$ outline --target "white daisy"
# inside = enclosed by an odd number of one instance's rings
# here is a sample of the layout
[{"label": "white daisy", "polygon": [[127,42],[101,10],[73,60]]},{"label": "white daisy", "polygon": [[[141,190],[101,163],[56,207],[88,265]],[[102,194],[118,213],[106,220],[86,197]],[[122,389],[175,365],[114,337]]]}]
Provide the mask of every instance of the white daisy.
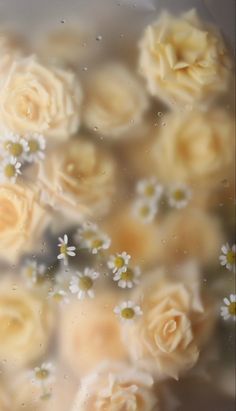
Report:
[{"label": "white daisy", "polygon": [[72,277],[69,288],[72,293],[73,294],[77,294],[77,298],[79,299],[83,299],[87,296],[91,297],[89,298],[94,298],[94,289],[93,291],[94,281],[99,277],[99,273],[96,272],[92,269],[86,268],[83,273],[79,272],[76,272],[77,275]]},{"label": "white daisy", "polygon": [[40,284],[44,282],[46,278],[45,274],[46,272],[46,266],[43,264],[38,264],[37,261],[33,260],[27,260],[25,264],[22,269],[22,273],[26,280],[29,287],[32,287],[33,285]]},{"label": "white daisy", "polygon": [[77,233],[75,238],[78,243],[83,247],[88,249],[93,253],[91,254],[96,254],[100,251],[103,250],[107,250],[110,246],[111,241],[109,237],[99,229],[97,225],[93,223],[85,222],[77,231]]},{"label": "white daisy", "polygon": [[236,248],[236,244],[233,244],[232,247],[227,243],[221,247],[222,254],[221,254],[219,258],[221,266],[226,266],[227,269],[231,271],[233,270],[234,272],[235,268],[235,262]]},{"label": "white daisy", "polygon": [[33,373],[31,373],[32,378],[32,382],[37,385],[44,386],[50,384],[55,381],[55,368],[53,364],[49,362],[47,363],[42,363],[42,365],[34,368]]},{"label": "white daisy", "polygon": [[114,281],[118,281],[118,286],[122,288],[131,288],[135,285],[139,284],[139,278],[141,274],[141,271],[139,267],[135,267],[133,268],[127,267],[125,272],[118,272],[114,275],[113,279]]},{"label": "white daisy", "polygon": [[190,200],[192,195],[192,193],[188,186],[182,183],[176,183],[169,187],[169,188],[167,192],[167,197],[169,205],[172,207],[179,209],[186,207]]},{"label": "white daisy", "polygon": [[221,306],[221,316],[226,320],[228,320],[230,318],[236,321],[236,294],[231,294],[228,298],[224,298],[223,301],[225,305]]},{"label": "white daisy", "polygon": [[16,180],[19,174],[20,176],[21,172],[20,170],[21,166],[21,163],[14,157],[9,157],[11,158],[6,158],[2,163],[0,167],[0,181],[3,182],[8,182],[15,183]]},{"label": "white daisy", "polygon": [[49,291],[48,295],[52,300],[60,305],[68,304],[70,301],[68,297],[68,296],[67,292],[62,289],[58,288],[59,287],[54,287],[53,289]]},{"label": "white daisy", "polygon": [[163,192],[163,187],[162,185],[158,183],[157,179],[154,177],[152,177],[148,179],[140,180],[137,184],[137,193],[148,200],[158,201],[160,198]]},{"label": "white daisy", "polygon": [[27,136],[26,135],[27,139],[29,148],[26,158],[27,162],[37,162],[42,160],[45,158],[45,154],[46,142],[44,136],[40,134],[35,133]]},{"label": "white daisy", "polygon": [[120,253],[116,253],[115,255],[110,256],[108,261],[107,264],[114,274],[117,273],[117,275],[118,275],[126,271],[131,257],[128,253],[124,251],[125,252]]},{"label": "white daisy", "polygon": [[157,213],[158,209],[158,208],[156,203],[152,201],[148,201],[148,200],[144,198],[145,199],[137,199],[134,203],[133,207],[134,215],[138,217],[140,219],[145,223],[149,223],[153,221]]},{"label": "white daisy", "polygon": [[132,323],[137,316],[141,316],[143,313],[140,307],[133,302],[131,301],[127,301],[123,302],[114,308],[114,313],[119,316],[122,321],[123,322],[128,323]]},{"label": "white daisy", "polygon": [[24,160],[25,156],[25,155],[29,150],[28,142],[23,138],[20,136],[16,134],[11,133],[7,133],[4,137],[0,147],[0,151],[3,156],[7,155],[18,159],[19,160]]},{"label": "white daisy", "polygon": [[68,256],[73,257],[77,254],[75,253],[76,247],[74,246],[68,246],[68,237],[66,233],[63,238],[59,237],[59,242],[58,246],[60,251],[60,253],[57,257],[57,259],[62,260],[63,260],[64,264],[64,265],[68,265]]}]

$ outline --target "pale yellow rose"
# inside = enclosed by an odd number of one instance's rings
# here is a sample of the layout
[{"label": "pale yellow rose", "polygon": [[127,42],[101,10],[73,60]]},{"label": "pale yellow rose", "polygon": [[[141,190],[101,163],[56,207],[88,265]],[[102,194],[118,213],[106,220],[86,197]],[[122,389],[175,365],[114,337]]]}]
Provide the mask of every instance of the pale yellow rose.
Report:
[{"label": "pale yellow rose", "polygon": [[179,273],[179,280],[169,278],[159,268],[146,276],[141,289],[134,291],[132,298],[136,300],[140,299],[143,313],[139,320],[129,327],[125,327],[124,332],[125,341],[129,341],[127,347],[134,362],[153,373],[157,378],[172,377],[176,379],[185,372],[194,366],[198,360],[200,349],[208,340],[211,332],[213,321],[208,308],[208,318],[206,315],[205,307],[202,303],[201,297],[199,294],[199,282],[196,278],[195,273],[193,278],[191,271],[193,267],[189,266],[189,279],[183,282]]},{"label": "pale yellow rose", "polygon": [[5,126],[14,132],[24,134],[36,132],[41,133],[49,137],[53,137],[58,140],[64,140],[77,131],[80,121],[80,107],[82,95],[80,86],[76,78],[72,73],[58,69],[49,69],[38,62],[34,56],[26,58],[16,59],[13,63],[0,89],[0,120]]},{"label": "pale yellow rose", "polygon": [[193,104],[201,100],[207,101],[210,97],[214,97],[217,93],[226,91],[228,87],[231,75],[231,64],[230,59],[222,38],[216,28],[208,24],[202,23],[195,10],[192,10],[177,17],[173,16],[166,12],[163,13],[157,21],[147,27],[139,44],[140,48],[139,68],[141,73],[146,79],[148,88],[151,94],[159,98],[163,98],[167,103],[172,105],[179,104]]},{"label": "pale yellow rose", "polygon": [[87,92],[84,105],[83,115],[83,119],[86,126],[97,133],[111,139],[120,137],[129,131],[134,127],[141,123],[145,112],[148,107],[148,102],[147,97],[142,87],[139,82],[131,72],[124,66],[114,63],[110,63],[99,68],[89,76],[87,84]]},{"label": "pale yellow rose", "polygon": [[166,125],[157,136],[156,141],[151,150],[151,154],[156,175],[164,182],[180,181],[209,187],[212,185],[217,185],[222,179],[227,178],[230,167],[233,163],[234,131],[234,125],[232,119],[227,113],[222,110],[214,110],[209,112],[193,111],[185,114],[173,113],[166,117]]},{"label": "pale yellow rose", "polygon": [[81,386],[78,392],[72,411],[147,411],[159,411],[160,409],[158,398],[155,396],[153,388],[153,378],[147,373],[133,368],[121,363],[109,363],[100,366],[97,370],[82,381]]},{"label": "pale yellow rose", "polygon": [[71,140],[69,144],[63,145],[48,153],[46,160],[40,164],[38,179],[42,191],[43,199],[47,201],[53,206],[65,213],[71,217],[75,216],[77,220],[82,218],[86,215],[95,213],[96,217],[107,212],[111,204],[112,196],[115,192],[115,188],[116,166],[113,158],[109,152],[101,148],[97,144],[78,136],[78,138]]},{"label": "pale yellow rose", "polygon": [[6,367],[20,367],[30,363],[34,360],[43,355],[47,349],[52,330],[53,312],[46,300],[44,300],[23,288],[23,286],[16,281],[7,281],[3,280],[0,285],[0,359]]},{"label": "pale yellow rose", "polygon": [[37,245],[43,231],[48,221],[48,215],[44,209],[39,204],[37,198],[37,193],[30,188],[19,184],[0,184],[0,213],[1,217],[0,222],[0,259],[2,259],[13,263],[18,260],[18,259],[22,253],[31,250]]},{"label": "pale yellow rose", "polygon": [[84,300],[72,303],[63,309],[59,333],[59,347],[61,358],[69,365],[76,375],[80,376],[86,374],[102,361],[107,360],[121,361],[127,358],[126,350],[122,342],[120,324],[115,318],[113,309],[118,302],[118,296],[111,291],[107,293],[98,293],[95,299]]}]

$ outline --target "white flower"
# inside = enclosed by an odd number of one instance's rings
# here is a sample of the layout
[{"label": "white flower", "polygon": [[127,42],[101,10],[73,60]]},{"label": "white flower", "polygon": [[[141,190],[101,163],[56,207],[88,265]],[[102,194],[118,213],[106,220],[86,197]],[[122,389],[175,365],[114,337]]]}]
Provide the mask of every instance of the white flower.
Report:
[{"label": "white flower", "polygon": [[27,136],[27,139],[29,148],[28,152],[26,156],[26,160],[29,162],[37,162],[43,160],[45,157],[44,150],[45,152],[46,144],[45,139],[43,135],[35,133],[32,134]]},{"label": "white flower", "polygon": [[230,318],[236,321],[236,294],[231,294],[228,298],[224,298],[223,301],[225,305],[221,306],[221,316],[225,319],[223,320],[227,320]]},{"label": "white flower", "polygon": [[72,279],[71,279],[69,288],[72,293],[73,294],[77,294],[77,298],[79,299],[83,299],[87,296],[91,297],[89,298],[94,298],[94,289],[93,291],[94,281],[99,277],[99,273],[95,272],[93,269],[85,268],[84,273],[79,272],[76,272],[77,276],[72,276]]},{"label": "white flower", "polygon": [[61,305],[66,304],[68,304],[70,300],[69,300],[67,292],[62,289],[58,288],[59,287],[54,287],[48,294],[49,298],[50,298],[57,303]]},{"label": "white flower", "polygon": [[175,184],[174,184],[168,189],[167,194],[168,202],[170,206],[179,209],[186,207],[189,202],[190,199],[192,194],[190,188],[189,190],[188,186],[183,183],[177,183]]},{"label": "white flower", "polygon": [[11,132],[7,132],[3,137],[0,148],[0,154],[4,156],[7,154],[9,156],[22,160],[24,160],[26,154],[29,150],[28,142],[23,138],[20,136]]},{"label": "white flower", "polygon": [[124,251],[125,252],[120,253],[116,253],[115,255],[110,256],[110,257],[107,263],[108,267],[109,267],[115,275],[115,273],[118,275],[126,271],[130,260],[131,256]]},{"label": "white flower", "polygon": [[39,283],[42,283],[45,279],[46,266],[43,264],[38,264],[37,261],[33,260],[27,260],[24,266],[23,265],[22,273],[25,278],[27,282],[27,285],[30,287]]},{"label": "white flower", "polygon": [[68,246],[68,237],[66,233],[63,238],[59,237],[59,242],[58,246],[60,250],[60,254],[57,257],[57,259],[61,260],[61,259],[63,260],[65,265],[68,265],[68,256],[74,257],[76,255],[75,251],[76,247],[74,246]]},{"label": "white flower", "polygon": [[226,266],[226,267],[228,270],[233,271],[235,270],[235,262],[236,248],[236,244],[233,244],[231,248],[227,242],[225,245],[223,245],[221,249],[222,253],[219,258],[221,266]]},{"label": "white flower", "polygon": [[132,268],[128,267],[127,266],[126,271],[122,272],[118,272],[114,275],[113,279],[114,281],[118,281],[118,286],[122,288],[131,288],[135,285],[139,284],[139,278],[141,273],[140,268],[136,266],[137,267]]},{"label": "white flower", "polygon": [[44,386],[52,383],[55,379],[55,368],[53,364],[49,362],[50,363],[42,363],[42,365],[40,366],[35,367],[33,373],[31,373],[32,379],[32,383],[36,384],[37,385]]},{"label": "white flower", "polygon": [[147,200],[148,199],[142,198],[144,199],[139,199],[134,202],[133,209],[134,215],[141,219],[144,223],[149,223],[153,221],[155,217],[158,210],[157,205],[155,202]]},{"label": "white flower", "polygon": [[21,169],[21,164],[16,158],[11,156],[11,157],[4,160],[3,161],[1,166],[0,167],[0,182],[8,182],[15,183],[16,180],[19,174],[21,174],[20,167]]},{"label": "white flower", "polygon": [[129,323],[133,322],[133,321],[137,316],[141,316],[143,314],[141,309],[140,306],[136,305],[135,304],[134,302],[130,301],[127,301],[123,302],[114,308],[114,313],[118,315],[122,321],[122,322]]},{"label": "white flower", "polygon": [[100,231],[97,225],[93,223],[86,222],[78,229],[76,237],[76,241],[81,244],[81,246],[86,248],[90,250],[93,254],[97,254],[99,251],[108,249],[110,246],[111,241],[109,237],[104,233]]},{"label": "white flower", "polygon": [[162,185],[158,183],[155,177],[152,177],[148,179],[140,180],[137,184],[137,193],[148,200],[158,201],[163,193],[163,189]]}]

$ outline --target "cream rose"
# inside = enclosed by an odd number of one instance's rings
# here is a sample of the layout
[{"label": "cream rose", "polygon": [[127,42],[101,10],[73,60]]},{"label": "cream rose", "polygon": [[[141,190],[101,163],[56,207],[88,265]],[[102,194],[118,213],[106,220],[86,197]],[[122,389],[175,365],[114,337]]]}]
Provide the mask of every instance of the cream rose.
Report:
[{"label": "cream rose", "polygon": [[[155,270],[151,275],[145,277],[145,281],[141,290],[136,291],[132,298],[141,298],[143,314],[139,321],[135,322],[133,326],[124,328],[125,341],[129,341],[128,347],[131,357],[135,362],[151,372],[155,375],[162,378],[166,376],[178,379],[179,375],[183,373],[194,366],[198,360],[200,348],[206,341],[209,336],[206,325],[206,313],[199,294],[199,282],[195,279],[190,283],[169,279],[159,270]],[[212,319],[208,317],[208,322],[213,323]]]},{"label": "cream rose", "polygon": [[114,160],[110,154],[94,143],[79,136],[68,144],[62,146],[48,154],[46,160],[40,164],[38,179],[42,190],[43,198],[57,208],[66,213],[71,217],[75,216],[77,220],[85,215],[96,213],[96,217],[107,212],[111,202],[112,196],[115,192],[115,180],[116,168]]},{"label": "cream rose", "polygon": [[45,352],[51,335],[53,318],[52,311],[47,303],[32,293],[24,289],[20,283],[1,281],[0,286],[0,359],[6,367],[14,367],[23,366],[38,358]]},{"label": "cream rose", "polygon": [[48,216],[45,210],[38,203],[36,193],[31,188],[16,184],[0,184],[0,213],[1,217],[0,222],[0,259],[8,261],[12,263],[16,262],[22,253],[33,248],[35,244],[39,239],[48,221]]},{"label": "cream rose", "polygon": [[71,304],[63,310],[60,326],[59,335],[59,347],[61,356],[65,362],[69,365],[76,375],[80,376],[86,374],[102,361],[109,360],[121,361],[127,358],[126,350],[122,342],[120,326],[119,322],[115,321],[113,309],[118,300],[118,296],[110,291],[108,293],[98,294],[94,300],[90,300],[78,301]]},{"label": "cream rose", "polygon": [[139,63],[140,73],[145,77],[150,93],[157,97],[163,98],[169,104],[192,104],[197,101],[202,100],[206,100],[220,92],[226,91],[228,86],[231,75],[231,64],[229,56],[220,33],[212,26],[201,22],[195,10],[182,14],[179,18],[164,12],[157,21],[147,27],[140,42],[140,56]]},{"label": "cream rose", "polygon": [[95,373],[82,380],[81,387],[78,392],[72,411],[104,411],[157,411],[160,409],[158,400],[153,391],[153,379],[148,373],[140,371],[134,368],[129,367],[125,364],[115,363],[100,366]]},{"label": "cream rose", "polygon": [[176,113],[170,115],[166,117],[166,125],[157,136],[156,141],[151,149],[151,156],[153,161],[153,165],[159,178],[164,182],[181,181],[205,186],[209,187],[213,184],[218,184],[218,181],[227,177],[230,167],[233,163],[234,125],[230,116],[225,112],[221,110],[215,110],[207,112],[195,111],[181,115]]},{"label": "cream rose", "polygon": [[97,134],[112,138],[119,137],[141,122],[144,113],[148,106],[148,102],[146,94],[136,78],[126,67],[119,64],[111,63],[97,69],[89,78],[87,85],[87,93],[84,106],[83,117],[85,125],[90,129],[96,131]]},{"label": "cream rose", "polygon": [[49,69],[38,62],[33,56],[27,58],[17,59],[14,61],[5,80],[0,89],[0,120],[9,129],[17,133],[24,134],[36,132],[41,133],[49,137],[54,137],[59,140],[65,140],[72,134],[76,132],[79,126],[79,114],[82,95],[80,86],[74,75],[69,72],[57,69]]}]

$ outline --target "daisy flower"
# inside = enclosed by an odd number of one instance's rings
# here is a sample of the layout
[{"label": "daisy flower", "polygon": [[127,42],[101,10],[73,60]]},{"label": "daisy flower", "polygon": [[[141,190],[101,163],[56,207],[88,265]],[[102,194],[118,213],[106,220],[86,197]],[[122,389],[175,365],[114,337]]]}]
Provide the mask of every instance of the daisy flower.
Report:
[{"label": "daisy flower", "polygon": [[94,281],[99,277],[99,273],[96,272],[92,269],[86,268],[83,273],[79,272],[76,272],[77,275],[72,277],[69,288],[72,293],[73,294],[77,294],[77,298],[79,299],[83,299],[87,296],[91,297],[89,298],[94,298],[94,289],[93,291]]},{"label": "daisy flower", "polygon": [[91,254],[96,254],[100,251],[103,250],[107,250],[110,246],[111,241],[109,237],[101,231],[99,229],[97,225],[92,223],[86,222],[79,228],[75,237],[76,241],[80,243],[82,247],[84,247],[88,249],[93,253]]},{"label": "daisy flower", "polygon": [[122,321],[123,322],[128,323],[132,323],[134,319],[138,316],[140,316],[143,314],[141,308],[133,302],[131,301],[127,301],[123,302],[114,308],[114,313],[119,316]]},{"label": "daisy flower", "polygon": [[139,199],[135,201],[133,207],[134,215],[135,215],[145,223],[149,223],[153,221],[155,217],[158,210],[157,205],[156,203],[152,201],[148,201],[147,199],[143,198],[144,199]]},{"label": "daisy flower", "polygon": [[21,164],[16,158],[11,156],[11,157],[4,160],[3,161],[1,166],[0,167],[0,181],[4,182],[8,182],[15,183],[16,180],[19,174],[20,175],[21,174],[20,167],[21,169]]},{"label": "daisy flower", "polygon": [[76,255],[75,251],[76,247],[74,246],[68,246],[68,237],[66,233],[63,238],[59,237],[59,242],[58,246],[60,251],[60,253],[57,257],[57,259],[62,260],[63,260],[64,264],[64,265],[68,265],[68,256],[73,257]]},{"label": "daisy flower", "polygon": [[28,142],[23,138],[20,136],[16,134],[10,133],[5,136],[2,143],[1,148],[1,154],[7,154],[15,158],[24,160],[25,156],[25,155],[29,150]]},{"label": "daisy flower", "polygon": [[116,253],[115,255],[110,256],[108,261],[107,264],[114,274],[116,273],[118,275],[126,271],[131,257],[128,253],[124,251],[125,252],[120,253]]},{"label": "daisy flower", "polygon": [[45,152],[46,144],[45,139],[42,135],[35,133],[31,135],[26,136],[28,137],[27,138],[29,149],[27,153],[26,160],[29,162],[37,162],[43,160],[45,157]]},{"label": "daisy flower", "polygon": [[163,193],[163,189],[162,185],[158,183],[155,177],[152,177],[148,179],[140,180],[137,184],[137,193],[148,200],[158,201]]},{"label": "daisy flower", "polygon": [[48,296],[55,302],[61,305],[66,304],[68,304],[70,300],[69,300],[67,292],[62,289],[58,288],[59,287],[54,287],[50,292],[49,290]]},{"label": "daisy flower", "polygon": [[34,368],[32,377],[32,382],[36,384],[41,386],[42,385],[44,386],[52,383],[55,379],[55,368],[53,364],[49,362],[47,363],[42,363],[42,365]]},{"label": "daisy flower", "polygon": [[221,254],[219,258],[221,266],[226,266],[227,269],[231,271],[234,270],[235,270],[235,262],[236,248],[236,244],[233,244],[232,247],[227,243],[221,247],[222,254]]},{"label": "daisy flower", "polygon": [[118,286],[122,288],[131,288],[135,285],[139,284],[139,278],[141,274],[140,268],[139,267],[135,267],[133,268],[127,267],[125,272],[118,272],[114,275],[113,279],[114,281],[118,281]]},{"label": "daisy flower", "polygon": [[175,184],[174,184],[168,189],[167,194],[168,202],[170,206],[179,209],[186,207],[190,200],[192,195],[192,193],[188,186],[182,183],[177,183]]},{"label": "daisy flower", "polygon": [[228,298],[224,298],[223,301],[225,305],[221,306],[221,316],[226,320],[228,320],[230,318],[236,321],[236,294],[231,294]]},{"label": "daisy flower", "polygon": [[27,285],[31,287],[33,285],[39,284],[45,281],[46,277],[45,276],[46,270],[46,266],[43,264],[38,264],[37,261],[33,260],[27,260],[22,270],[22,273],[25,278],[27,282]]}]

